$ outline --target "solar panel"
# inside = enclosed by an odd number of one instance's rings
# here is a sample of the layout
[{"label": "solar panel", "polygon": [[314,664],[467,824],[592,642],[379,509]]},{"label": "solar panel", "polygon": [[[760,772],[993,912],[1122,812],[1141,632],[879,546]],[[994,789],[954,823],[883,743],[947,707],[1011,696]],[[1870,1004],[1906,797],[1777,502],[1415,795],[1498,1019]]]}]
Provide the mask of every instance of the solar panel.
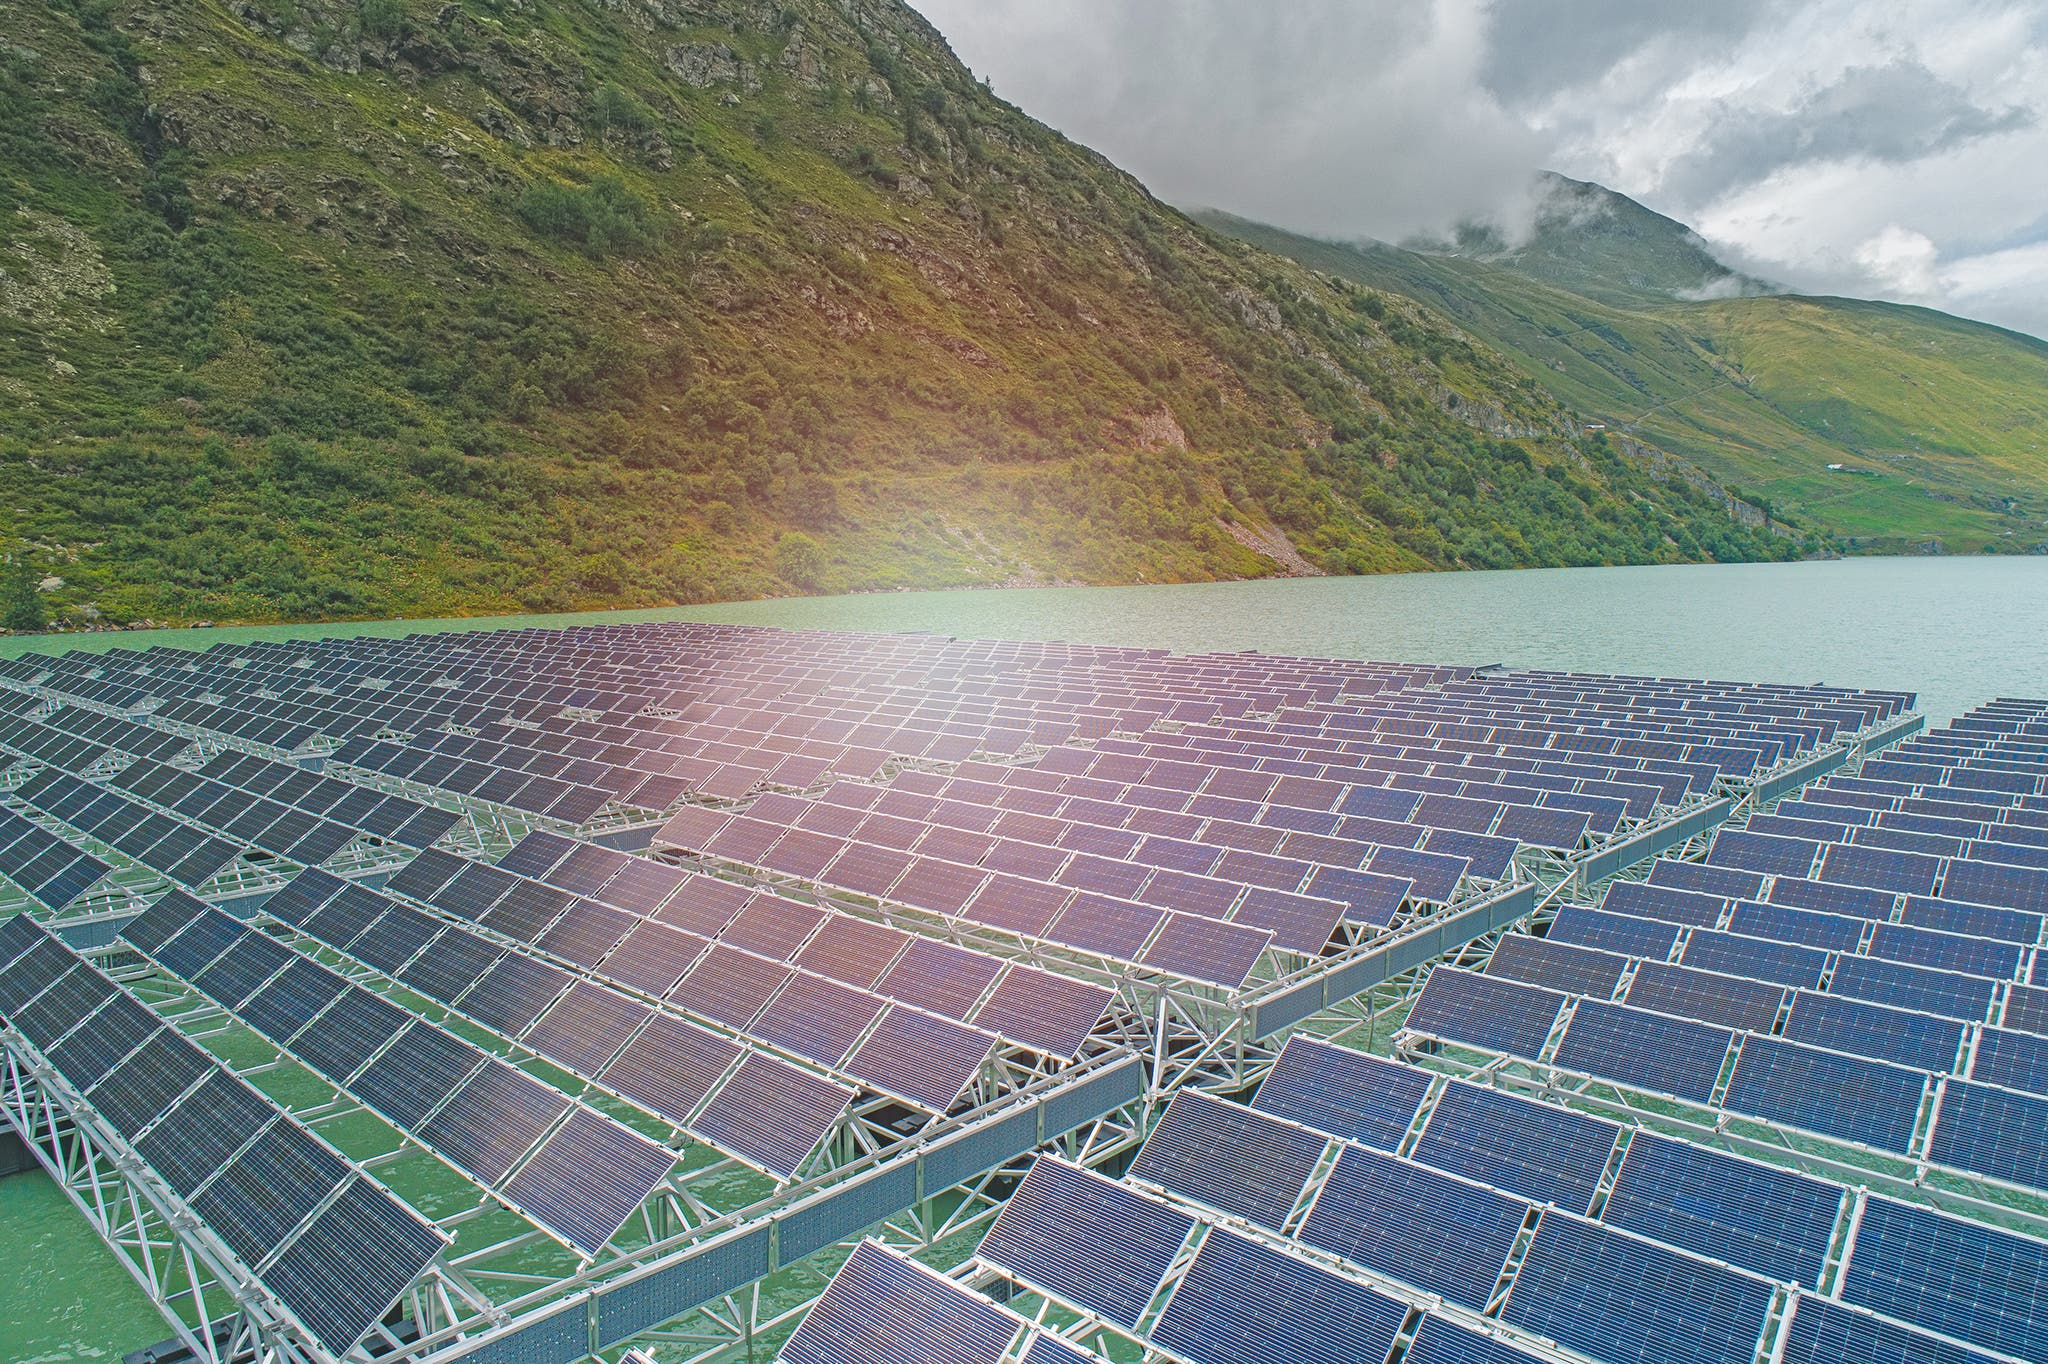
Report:
[{"label": "solar panel", "polygon": [[1553,1211],[1545,1213],[1500,1316],[1503,1320],[1534,1331],[1596,1358],[1626,1364],[1746,1364],[1755,1357],[1774,1292],[1769,1284]]},{"label": "solar panel", "polygon": [[310,1067],[337,1085],[345,1085],[370,1059],[406,1025],[411,1016],[370,991],[351,988],[340,995],[314,1022],[291,1040],[294,1053]]},{"label": "solar panel", "polygon": [[1652,865],[1649,879],[1651,883],[1731,898],[1753,898],[1761,892],[1764,877],[1757,873],[1734,867],[1661,859]]},{"label": "solar panel", "polygon": [[590,1110],[579,1108],[513,1175],[503,1188],[506,1198],[572,1246],[594,1256],[660,1185],[677,1160],[673,1152]]},{"label": "solar panel", "polygon": [[498,1060],[491,1060],[459,1086],[419,1132],[420,1139],[486,1184],[495,1184],[553,1125],[570,1106],[568,1100],[547,1086]]},{"label": "solar panel", "polygon": [[739,1045],[667,1014],[655,1014],[640,1033],[601,1074],[603,1084],[673,1123],[683,1124],[744,1051]]},{"label": "solar panel", "polygon": [[1340,1155],[1317,1195],[1298,1235],[1301,1240],[1473,1309],[1483,1308],[1491,1296],[1528,1212],[1527,1203],[1361,1147],[1348,1147]]},{"label": "solar panel", "polygon": [[1600,1216],[1609,1224],[1782,1281],[1817,1287],[1844,1197],[1841,1187],[1653,1134],[1637,1132]]},{"label": "solar panel", "polygon": [[1969,1349],[1851,1309],[1822,1297],[1800,1296],[1795,1303],[1793,1318],[1784,1331],[1783,1364],[1836,1364],[1840,1361],[1908,1361],[1912,1364],[1991,1364],[1991,1357]]},{"label": "solar panel", "polygon": [[349,1165],[301,1128],[282,1122],[270,1125],[226,1165],[192,1198],[192,1210],[250,1267],[260,1266],[328,1195],[351,1174]]},{"label": "solar panel", "polygon": [[1422,1322],[1409,1349],[1403,1357],[1405,1364],[1527,1364],[1538,1357],[1493,1337],[1483,1335],[1437,1316],[1427,1316]]},{"label": "solar panel", "polygon": [[216,1071],[167,1112],[135,1142],[137,1154],[182,1197],[188,1198],[233,1155],[277,1117],[277,1112],[265,1098],[234,1077]]},{"label": "solar panel", "polygon": [[1746,938],[1733,933],[1695,932],[1683,952],[1682,963],[1698,969],[1810,989],[1817,988],[1828,964],[1828,953],[1797,944]]},{"label": "solar panel", "polygon": [[1406,1305],[1357,1283],[1224,1230],[1216,1230],[1204,1241],[1151,1332],[1153,1342],[1199,1364],[1348,1364],[1385,1359],[1406,1318]]},{"label": "solar panel", "polygon": [[1849,998],[1799,992],[1781,1035],[1791,1040],[1940,1074],[1953,1070],[1965,1027],[1959,1021],[1876,1005]]},{"label": "solar panel", "polygon": [[1258,1111],[1386,1151],[1398,1149],[1432,1081],[1427,1072],[1350,1049],[1296,1036],[1290,1039],[1260,1085],[1252,1106]]},{"label": "solar panel", "polygon": [[159,1031],[86,1092],[103,1119],[119,1133],[132,1138],[165,1111],[211,1068],[196,1047],[168,1030]]},{"label": "solar panel", "polygon": [[1725,1108],[1896,1153],[1904,1153],[1910,1145],[1927,1080],[1924,1074],[1882,1062],[1842,1056],[1774,1038],[1752,1036],[1745,1039],[1724,1102]]},{"label": "solar panel", "polygon": [[1327,1137],[1264,1117],[1239,1105],[1225,1103],[1200,1094],[1184,1092],[1174,1098],[1143,1146],[1129,1174],[1182,1196],[1273,1229],[1283,1227],[1327,1147]]},{"label": "solar panel", "polygon": [[1736,1029],[1768,1031],[1773,1027],[1786,992],[1785,986],[1654,962],[1640,965],[1627,993],[1627,1002],[1634,1007]]},{"label": "solar panel", "polygon": [[418,1279],[442,1248],[441,1238],[406,1208],[365,1180],[357,1179],[313,1219],[264,1273],[264,1282],[334,1355],[344,1354],[385,1315],[408,1286]]},{"label": "solar panel", "polygon": [[1867,957],[1845,956],[1838,960],[1829,983],[1829,993],[1971,1021],[1986,1018],[1995,987],[1988,979]]},{"label": "solar panel", "polygon": [[1733,1035],[1727,1030],[1685,1020],[1668,1018],[1627,1007],[1586,1000],[1578,1004],[1554,1058],[1556,1065],[1648,1090],[1698,1102],[1707,1102],[1716,1086]]},{"label": "solar panel", "polygon": [[865,1084],[906,1099],[937,1114],[948,1111],[977,1076],[996,1045],[991,1035],[901,1008],[891,1009],[846,1063],[846,1069]]},{"label": "solar panel", "polygon": [[1667,959],[1680,931],[1676,926],[1668,923],[1634,918],[1580,906],[1566,906],[1558,912],[1548,931],[1547,940],[1657,961]]},{"label": "solar panel", "polygon": [[1841,1288],[1844,1300],[1939,1333],[2021,1358],[2048,1358],[2048,1243],[1879,1197],[1867,1201]]},{"label": "solar panel", "polygon": [[1474,1085],[1454,1083],[1445,1087],[1413,1151],[1413,1159],[1539,1203],[1553,1203],[1582,1214],[1587,1210],[1611,1156],[1620,1129],[1616,1124],[1549,1104],[1533,1102]]},{"label": "solar panel", "polygon": [[1441,965],[1431,973],[1421,995],[1407,1016],[1406,1028],[1486,1049],[1532,1058],[1539,1056],[1565,997],[1549,990],[1480,975]]},{"label": "solar panel", "polygon": [[854,1096],[851,1090],[756,1053],[749,1053],[689,1126],[690,1132],[746,1159],[770,1173],[786,1178],[793,1176],[837,1122]]},{"label": "solar panel", "polygon": [[1103,1016],[1111,1000],[1110,991],[1091,984],[1020,966],[1013,966],[970,1021],[977,1027],[1054,1057],[1073,1057]]},{"label": "solar panel", "polygon": [[1128,1328],[1135,1325],[1158,1289],[1194,1222],[1187,1215],[1096,1175],[1050,1158],[1040,1158],[1000,1213],[981,1245],[979,1256],[1030,1283]]},{"label": "solar panel", "polygon": [[1600,905],[1604,911],[1700,927],[1717,926],[1727,901],[1719,896],[1647,882],[1615,881],[1610,886]]},{"label": "solar panel", "polygon": [[349,1086],[359,1098],[406,1130],[416,1130],[436,1107],[484,1062],[484,1052],[423,1020],[415,1020]]},{"label": "solar panel", "polygon": [[2048,1128],[2048,1099],[1972,1082],[1950,1080],[1946,1086],[1927,1155],[1934,1161],[2039,1189],[2048,1188],[2048,1155],[2037,1135]]},{"label": "solar panel", "polygon": [[783,1364],[1000,1364],[1022,1324],[1017,1319],[935,1273],[865,1240],[841,1268],[782,1350]]},{"label": "solar panel", "polygon": [[150,1009],[124,994],[114,994],[94,1014],[59,1043],[45,1051],[50,1062],[80,1091],[88,1089],[158,1031],[162,1026]]},{"label": "solar panel", "polygon": [[1628,962],[1615,954],[1521,934],[1510,934],[1501,940],[1487,964],[1487,974],[1601,998],[1611,997]]},{"label": "solar panel", "polygon": [[507,1037],[517,1037],[557,998],[562,995],[575,979],[568,973],[546,963],[516,953],[505,957],[462,993],[457,1006],[463,1014],[486,1027]]}]

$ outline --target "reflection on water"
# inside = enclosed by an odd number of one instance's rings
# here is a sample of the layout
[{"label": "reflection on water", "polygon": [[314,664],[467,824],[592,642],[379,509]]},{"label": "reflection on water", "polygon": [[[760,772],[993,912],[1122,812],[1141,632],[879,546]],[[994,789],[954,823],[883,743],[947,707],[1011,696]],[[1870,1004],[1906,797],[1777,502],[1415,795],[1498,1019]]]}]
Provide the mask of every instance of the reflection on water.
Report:
[{"label": "reflection on water", "polygon": [[1994,695],[2048,695],[2048,557],[2008,558],[1866,558],[1798,564],[1603,568],[1287,580],[1181,586],[963,591],[795,599],[641,611],[429,622],[137,632],[0,640],[0,656],[33,649],[162,644],[202,647],[217,641],[656,619],[702,619],[813,628],[934,631],[954,635],[1056,639],[1194,650],[1258,649],[1266,652],[1854,685],[1917,690],[1935,722]]}]

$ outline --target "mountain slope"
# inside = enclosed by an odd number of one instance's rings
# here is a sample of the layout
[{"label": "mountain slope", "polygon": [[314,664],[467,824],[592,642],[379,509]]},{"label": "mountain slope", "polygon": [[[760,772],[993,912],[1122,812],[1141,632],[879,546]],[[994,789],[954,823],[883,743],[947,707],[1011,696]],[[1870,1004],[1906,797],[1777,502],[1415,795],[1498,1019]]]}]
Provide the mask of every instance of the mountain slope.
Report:
[{"label": "mountain slope", "polygon": [[0,0],[0,529],[64,587],[43,594],[61,613],[118,620],[354,616],[651,603],[785,592],[1023,581],[1160,581],[1279,572],[1783,556],[1799,545],[1699,475],[1582,439],[1568,415],[1507,362],[1420,308],[1336,281],[1198,228],[1113,167],[993,98],[918,15],[895,0],[190,0]]},{"label": "mountain slope", "polygon": [[[1424,249],[1322,242],[1242,220],[1203,215],[1210,225],[1331,274],[1421,301],[1515,360],[1525,373],[1585,419],[1673,452],[1853,548],[1897,551],[1937,542],[1950,551],[2033,547],[2047,541],[2048,493],[2048,346],[2028,337],[1918,308],[1842,299],[1745,294],[1756,283],[1730,273],[1706,279],[1706,253],[1688,229],[1607,191],[1567,181],[1575,211],[1552,211],[1527,243],[1512,252],[1474,232]],[[1679,295],[1737,294],[1697,302]]]}]

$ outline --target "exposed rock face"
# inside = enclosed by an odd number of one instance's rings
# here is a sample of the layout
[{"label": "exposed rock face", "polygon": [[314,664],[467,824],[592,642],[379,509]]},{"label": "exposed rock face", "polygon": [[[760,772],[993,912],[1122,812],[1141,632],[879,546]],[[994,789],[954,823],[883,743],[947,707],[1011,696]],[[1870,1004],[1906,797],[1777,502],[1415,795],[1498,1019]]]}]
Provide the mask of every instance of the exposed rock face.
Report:
[{"label": "exposed rock face", "polygon": [[722,44],[692,43],[670,47],[665,54],[665,66],[680,80],[691,87],[739,86],[748,91],[758,91],[761,83],[758,74],[731,48]]}]

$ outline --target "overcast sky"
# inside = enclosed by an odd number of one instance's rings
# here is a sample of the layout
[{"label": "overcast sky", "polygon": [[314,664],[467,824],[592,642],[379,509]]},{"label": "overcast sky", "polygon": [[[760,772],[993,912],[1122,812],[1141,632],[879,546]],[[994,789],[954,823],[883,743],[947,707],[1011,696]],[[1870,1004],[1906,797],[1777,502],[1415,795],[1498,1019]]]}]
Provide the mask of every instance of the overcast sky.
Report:
[{"label": "overcast sky", "polygon": [[1858,0],[995,0],[912,0],[999,94],[1117,162],[1176,205],[1215,207],[1326,237],[1398,239],[1476,215],[1513,225],[1524,212],[1530,174],[1547,168],[1610,186],[1698,229],[1730,264],[1802,290],[1921,303],[2048,336],[2048,0],[1928,3]]}]

